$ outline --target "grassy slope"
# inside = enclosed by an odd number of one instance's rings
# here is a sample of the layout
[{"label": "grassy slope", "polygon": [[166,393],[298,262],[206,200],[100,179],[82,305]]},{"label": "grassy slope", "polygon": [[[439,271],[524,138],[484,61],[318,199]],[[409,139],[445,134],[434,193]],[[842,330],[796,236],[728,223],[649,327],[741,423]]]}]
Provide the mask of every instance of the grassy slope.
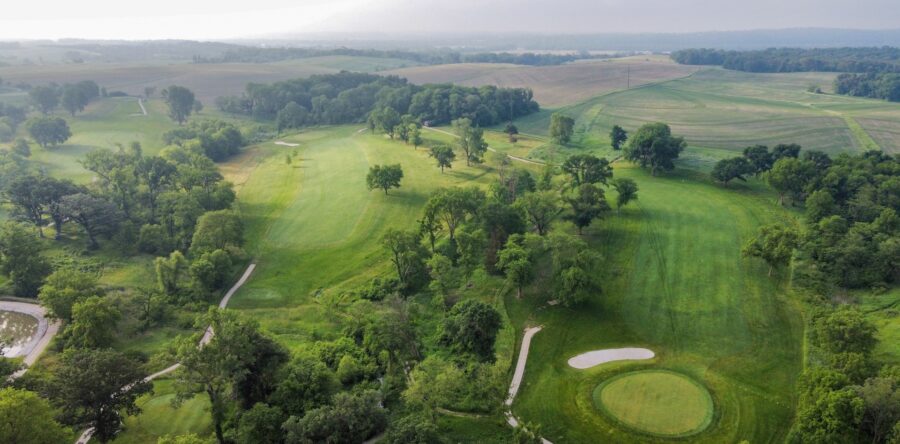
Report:
[{"label": "grassy slope", "polygon": [[[801,319],[793,304],[784,298],[780,280],[767,278],[764,265],[740,257],[741,246],[760,224],[785,218],[781,211],[771,204],[770,197],[755,190],[727,190],[697,181],[689,172],[653,179],[641,170],[619,167],[615,174],[638,180],[640,202],[590,229],[588,238],[607,258],[599,271],[605,290],[579,309],[540,308],[547,294],[534,288],[523,302],[508,298],[512,317],[519,324],[542,324],[546,328],[535,337],[522,390],[513,410],[524,420],[540,423],[547,437],[555,442],[591,442],[602,438],[613,442],[654,441],[652,437],[640,435],[616,427],[592,407],[591,394],[598,382],[619,372],[650,367],[680,371],[704,383],[712,393],[717,410],[711,428],[690,440],[701,442],[726,442],[747,439],[753,442],[775,442],[784,436],[792,414],[794,380],[800,368]],[[618,346],[645,346],[657,352],[657,358],[647,362],[607,364],[584,372],[568,368],[567,359],[581,352]]]},{"label": "grassy slope", "polygon": [[186,401],[177,408],[173,407],[172,402],[175,397],[175,391],[171,380],[159,380],[154,383],[154,390],[152,394],[146,395],[138,400],[138,405],[144,412],[140,415],[127,417],[125,421],[125,431],[112,441],[117,444],[136,444],[155,443],[160,436],[167,435],[178,435],[190,433],[206,434],[212,432],[212,425],[209,413],[209,403],[206,397],[201,395]]}]

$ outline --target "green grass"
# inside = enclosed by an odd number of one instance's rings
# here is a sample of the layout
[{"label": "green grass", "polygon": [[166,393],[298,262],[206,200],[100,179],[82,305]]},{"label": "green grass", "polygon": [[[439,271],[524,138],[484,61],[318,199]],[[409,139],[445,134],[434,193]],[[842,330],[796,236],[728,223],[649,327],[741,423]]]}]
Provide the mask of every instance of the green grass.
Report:
[{"label": "green grass", "polygon": [[667,436],[687,436],[701,431],[709,425],[713,416],[713,401],[706,389],[691,379],[671,371],[646,370],[617,375],[601,383],[593,392],[593,400],[597,408],[624,424],[638,430],[652,435]]},{"label": "green grass", "polygon": [[[587,230],[586,239],[604,255],[604,262],[597,271],[604,290],[579,308],[546,307],[547,292],[535,286],[521,302],[508,295],[509,316],[519,325],[544,325],[533,341],[524,381],[513,409],[520,419],[541,424],[546,437],[555,443],[607,441],[618,442],[654,442],[655,438],[623,428],[593,408],[592,392],[599,383],[621,372],[645,369],[666,369],[686,375],[707,386],[717,406],[711,427],[689,439],[693,442],[778,442],[784,438],[793,414],[795,381],[801,366],[802,320],[796,304],[785,296],[781,278],[767,278],[764,263],[740,257],[740,249],[761,224],[790,220],[757,183],[726,189],[706,182],[704,177],[683,170],[654,179],[641,170],[619,164],[614,174],[635,179],[640,187],[639,201]],[[658,354],[652,362],[621,362],[605,364],[583,372],[570,368],[567,359],[590,350],[627,346],[647,347]]]},{"label": "green grass", "polygon": [[172,402],[175,396],[172,380],[159,380],[154,382],[154,390],[152,394],[146,395],[139,399],[137,404],[143,410],[140,415],[126,417],[124,424],[124,430],[113,442],[119,444],[140,444],[155,443],[159,437],[166,435],[179,435],[193,433],[201,435],[209,435],[213,429],[209,412],[209,403],[205,395],[200,395],[185,401],[179,408],[172,407]]}]

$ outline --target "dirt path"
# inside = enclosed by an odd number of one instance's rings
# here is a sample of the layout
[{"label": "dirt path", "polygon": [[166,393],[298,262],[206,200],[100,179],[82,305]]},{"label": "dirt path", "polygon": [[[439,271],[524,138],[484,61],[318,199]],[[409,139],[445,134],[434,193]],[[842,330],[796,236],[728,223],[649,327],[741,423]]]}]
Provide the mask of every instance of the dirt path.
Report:
[{"label": "dirt path", "polygon": [[[533,160],[510,155],[507,156],[513,160],[525,163],[542,166],[547,164],[545,162],[537,161]],[[424,129],[443,134],[448,135],[455,138],[458,138],[458,136],[450,132],[435,128],[429,127],[423,127]],[[490,147],[487,147],[487,150],[493,152],[497,152],[496,150]]]},{"label": "dirt path", "polygon": [[138,103],[140,107],[141,111],[144,116],[147,116],[148,114],[148,113],[144,105],[143,100],[142,98],[138,98]]},{"label": "dirt path", "polygon": [[60,325],[59,321],[50,322],[45,316],[45,310],[41,305],[31,303],[11,301],[0,301],[0,311],[8,311],[21,313],[34,317],[38,322],[38,328],[36,334],[23,348],[25,355],[23,362],[27,366],[11,375],[9,379],[15,379],[22,376],[27,370],[34,363],[47,347],[52,339],[58,332]]},{"label": "dirt path", "polygon": [[[239,280],[232,286],[219,303],[218,308],[225,308],[232,297],[246,282],[254,270],[256,265],[255,263],[251,263],[247,268]],[[143,379],[148,382],[165,375],[173,372],[179,368],[181,364],[177,363],[158,372],[151,374]],[[89,428],[82,433],[75,444],[87,444],[91,439],[93,432],[93,428]],[[206,345],[212,338],[214,332],[208,327],[198,346]]]}]

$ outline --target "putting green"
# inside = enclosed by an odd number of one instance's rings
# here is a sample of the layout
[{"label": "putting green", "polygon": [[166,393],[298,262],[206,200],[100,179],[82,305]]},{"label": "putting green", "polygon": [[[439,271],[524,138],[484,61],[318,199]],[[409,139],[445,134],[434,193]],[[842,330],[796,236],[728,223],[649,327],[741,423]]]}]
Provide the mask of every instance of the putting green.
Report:
[{"label": "putting green", "polygon": [[703,431],[710,423],[713,416],[713,404],[711,396],[705,388],[691,378],[674,372],[659,370],[646,370],[621,374],[604,381],[595,388],[593,395],[595,405],[602,411],[620,423],[646,433],[664,436],[684,436]]}]

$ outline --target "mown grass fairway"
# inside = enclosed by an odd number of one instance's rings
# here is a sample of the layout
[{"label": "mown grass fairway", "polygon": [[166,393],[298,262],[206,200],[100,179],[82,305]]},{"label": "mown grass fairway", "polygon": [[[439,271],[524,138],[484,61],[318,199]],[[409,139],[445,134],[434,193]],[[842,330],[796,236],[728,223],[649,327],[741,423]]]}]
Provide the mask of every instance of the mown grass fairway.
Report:
[{"label": "mown grass fairway", "polygon": [[617,375],[597,386],[593,393],[593,400],[598,409],[624,424],[646,433],[664,436],[685,436],[701,431],[710,424],[713,414],[713,401],[706,389],[691,379],[673,372],[653,370],[646,370]]},{"label": "mown grass fairway", "polygon": [[[521,420],[539,423],[545,436],[555,443],[606,442],[651,442],[659,439],[621,427],[594,408],[593,391],[599,383],[619,373],[641,369],[672,370],[697,380],[708,388],[717,405],[711,426],[690,439],[694,442],[777,442],[783,439],[793,415],[793,387],[801,366],[802,320],[793,302],[784,296],[782,278],[767,278],[764,264],[740,257],[741,246],[761,224],[789,220],[780,208],[772,204],[774,198],[756,185],[726,189],[705,182],[701,175],[683,170],[655,178],[643,171],[620,163],[615,176],[635,178],[640,189],[638,202],[587,230],[585,238],[606,257],[599,270],[604,291],[576,310],[546,306],[547,294],[536,287],[521,301],[507,297],[511,318],[519,325],[544,325],[544,329],[534,338],[522,388],[512,409]],[[575,370],[567,365],[568,358],[590,350],[618,347],[647,347],[658,354],[654,360],[610,363],[587,370]]]}]

